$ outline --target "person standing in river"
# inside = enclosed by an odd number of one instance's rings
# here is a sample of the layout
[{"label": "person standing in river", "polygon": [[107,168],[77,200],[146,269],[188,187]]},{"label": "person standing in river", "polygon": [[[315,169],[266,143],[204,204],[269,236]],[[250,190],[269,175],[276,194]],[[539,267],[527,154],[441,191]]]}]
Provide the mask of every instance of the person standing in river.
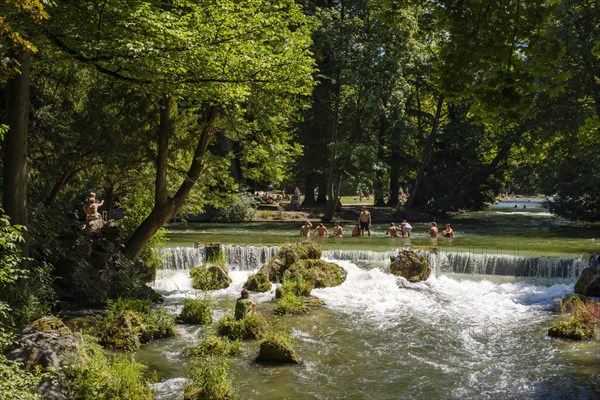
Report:
[{"label": "person standing in river", "polygon": [[343,235],[343,230],[338,220],[337,222],[336,220],[335,225],[333,231],[334,237],[342,237]]},{"label": "person standing in river", "polygon": [[436,222],[431,222],[430,227],[428,231],[430,238],[437,238],[438,232],[438,228]]},{"label": "person standing in river", "polygon": [[301,227],[300,234],[301,237],[310,237],[310,231],[313,226],[311,222],[307,220],[303,226]]},{"label": "person standing in river", "polygon": [[365,231],[367,231],[369,237],[370,236],[371,236],[370,228],[371,224],[371,215],[369,211],[367,210],[366,206],[362,206],[361,212],[360,212],[359,216],[358,221],[360,225],[361,235],[363,236],[365,235]]},{"label": "person standing in river", "polygon": [[315,235],[318,237],[327,237],[328,235],[328,231],[326,227],[321,223],[320,223],[315,230]]},{"label": "person standing in river", "polygon": [[253,310],[257,304],[249,298],[249,293],[247,289],[242,289],[241,293],[241,297],[237,299],[235,307],[234,315],[236,320],[240,320],[246,317],[249,311]]},{"label": "person standing in river", "polygon": [[442,236],[445,237],[449,238],[454,237],[454,232],[450,225],[451,224],[446,224],[446,228],[443,232],[442,230]]}]

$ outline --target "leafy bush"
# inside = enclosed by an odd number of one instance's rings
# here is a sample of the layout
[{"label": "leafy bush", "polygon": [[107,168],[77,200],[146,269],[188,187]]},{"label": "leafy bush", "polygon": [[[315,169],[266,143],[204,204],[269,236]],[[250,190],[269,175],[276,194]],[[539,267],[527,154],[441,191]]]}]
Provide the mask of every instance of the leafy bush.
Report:
[{"label": "leafy bush", "polygon": [[208,298],[202,299],[185,299],[184,302],[182,311],[176,320],[181,323],[205,325],[212,323],[212,316],[211,311],[212,303],[212,299]]},{"label": "leafy bush", "polygon": [[230,378],[227,371],[227,363],[225,359],[221,357],[207,357],[209,358],[197,359],[191,370],[188,382],[185,387],[184,399],[189,400],[225,400],[234,399],[233,390]]},{"label": "leafy bush", "polygon": [[218,356],[226,357],[231,356],[241,355],[243,352],[242,346],[240,340],[230,341],[229,339],[214,335],[209,335],[203,339],[203,341],[197,346],[189,350],[188,353],[193,356],[201,357]]},{"label": "leafy bush", "polygon": [[246,222],[251,221],[255,214],[259,203],[255,200],[254,196],[248,193],[240,193],[235,201],[224,206],[218,210],[215,220],[219,222]]},{"label": "leafy bush", "polygon": [[85,336],[85,354],[86,362],[81,364],[68,366],[65,371],[67,376],[65,384],[65,391],[70,395],[78,399],[88,400],[110,400],[114,399],[149,400],[153,398],[152,392],[148,386],[144,376],[147,366],[137,362],[130,356],[116,355],[109,358],[104,353],[103,349],[97,344],[93,338]]},{"label": "leafy bush", "polygon": [[308,309],[304,302],[304,298],[297,295],[290,291],[286,291],[278,300],[274,312],[279,315],[290,314],[297,314],[306,313]]}]

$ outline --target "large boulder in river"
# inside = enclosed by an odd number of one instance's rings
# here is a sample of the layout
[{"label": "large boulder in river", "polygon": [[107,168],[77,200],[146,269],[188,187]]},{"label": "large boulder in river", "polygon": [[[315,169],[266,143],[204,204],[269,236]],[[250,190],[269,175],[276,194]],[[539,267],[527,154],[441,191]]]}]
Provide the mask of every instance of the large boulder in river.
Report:
[{"label": "large boulder in river", "polygon": [[600,253],[592,255],[589,260],[589,267],[584,269],[575,285],[574,290],[575,293],[593,297],[600,297]]},{"label": "large boulder in river", "polygon": [[416,282],[426,280],[430,274],[429,258],[424,253],[411,250],[403,250],[395,257],[391,257],[390,270],[392,274],[401,276],[411,282]]},{"label": "large boulder in river", "polygon": [[276,283],[280,283],[284,281],[284,276],[287,280],[296,276],[300,276],[312,286],[310,287],[319,288],[337,286],[346,280],[346,271],[334,263],[329,263],[321,260],[322,250],[319,244],[313,241],[303,241],[296,243],[288,243],[283,245],[271,260],[262,266],[257,273],[250,276],[244,286],[249,290],[264,292],[271,289],[271,282]]},{"label": "large boulder in river", "polygon": [[261,339],[259,353],[256,359],[257,362],[262,363],[273,363],[298,364],[300,360],[297,354],[286,337],[279,334],[273,334]]}]

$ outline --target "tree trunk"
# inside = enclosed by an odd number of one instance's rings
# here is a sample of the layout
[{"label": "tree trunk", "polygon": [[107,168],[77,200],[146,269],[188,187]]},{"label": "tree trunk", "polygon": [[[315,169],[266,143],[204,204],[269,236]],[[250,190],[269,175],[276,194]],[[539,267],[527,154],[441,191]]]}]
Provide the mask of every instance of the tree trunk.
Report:
[{"label": "tree trunk", "polygon": [[[3,146],[3,181],[2,200],[4,211],[11,219],[11,224],[27,226],[28,222],[27,213],[27,192],[28,182],[27,178],[28,168],[27,156],[28,150],[29,97],[30,85],[30,62],[28,54],[21,52],[16,57],[21,66],[21,74],[10,80],[7,86],[7,100],[6,107],[9,129],[5,136]],[[28,253],[27,239],[23,244],[23,255],[27,257]],[[23,232],[24,236],[28,234]]]},{"label": "tree trunk", "polygon": [[406,208],[410,209],[415,201],[418,191],[421,180],[422,181],[426,168],[429,163],[433,147],[438,131],[439,124],[441,116],[441,113],[444,101],[443,95],[439,95],[434,118],[432,122],[431,131],[429,135],[418,172],[412,189],[409,197],[406,203]]},{"label": "tree trunk", "polygon": [[[384,193],[383,172],[380,168],[376,172],[376,177],[374,185],[374,205],[378,207],[385,206]],[[386,118],[384,114],[382,114],[379,119],[378,138],[378,147],[377,156],[378,160],[384,160],[384,146],[386,123]]]},{"label": "tree trunk", "polygon": [[172,100],[166,97],[161,101],[160,122],[158,142],[157,167],[155,186],[155,203],[152,211],[128,239],[125,245],[125,253],[130,259],[134,259],[157,231],[176,215],[183,205],[188,195],[202,172],[204,156],[209,144],[214,137],[214,126],[219,110],[214,106],[209,107],[206,119],[195,150],[194,155],[186,176],[173,198],[168,196],[167,185],[168,155],[169,138],[171,130],[171,114]]},{"label": "tree trunk", "polygon": [[397,206],[399,202],[398,198],[399,194],[399,181],[400,159],[400,147],[398,143],[398,140],[392,139],[391,144],[390,171],[390,186],[389,184],[390,196],[387,205],[391,207]]},{"label": "tree trunk", "polygon": [[67,184],[76,172],[73,169],[68,171],[63,171],[60,177],[55,183],[49,193],[44,200],[44,206],[51,206],[55,202],[57,197],[60,192]]}]

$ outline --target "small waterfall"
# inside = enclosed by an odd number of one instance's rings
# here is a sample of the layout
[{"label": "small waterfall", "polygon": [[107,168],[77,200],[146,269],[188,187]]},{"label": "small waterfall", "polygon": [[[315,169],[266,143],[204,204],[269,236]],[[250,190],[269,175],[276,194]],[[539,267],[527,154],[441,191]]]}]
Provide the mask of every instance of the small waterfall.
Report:
[{"label": "small waterfall", "polygon": [[[257,269],[275,255],[278,249],[278,246],[238,246],[224,245],[223,249],[227,255],[227,266],[230,270],[237,271],[249,271]],[[205,259],[205,249],[202,245],[195,247],[175,247],[162,249],[161,254],[163,261],[163,265],[162,269],[173,270],[188,270],[201,265]]]},{"label": "small waterfall", "polygon": [[201,265],[205,258],[204,248],[200,247],[171,247],[161,249],[161,256],[163,260],[163,265],[162,269],[175,270],[188,270]]},{"label": "small waterfall", "polygon": [[223,246],[227,254],[227,265],[229,269],[240,271],[249,271],[256,270],[276,254],[278,247],[276,246],[227,246]]},{"label": "small waterfall", "polygon": [[[567,278],[571,280],[576,280],[582,271],[588,264],[587,260],[575,258],[541,257],[525,257],[508,255],[463,253],[428,253],[434,274],[452,273],[486,275],[495,275],[525,277],[552,278]],[[233,271],[252,271],[257,269],[275,255],[278,250],[278,246],[240,246],[224,245],[223,248],[227,255],[227,267]],[[361,267],[388,270],[390,262],[390,257],[398,255],[399,250],[380,252],[364,250],[337,250],[325,250],[322,257],[333,260],[348,260]],[[186,247],[164,248],[161,253],[164,260],[163,269],[174,270],[182,270],[194,268],[202,264],[205,258],[205,252],[203,246],[197,247]]]},{"label": "small waterfall", "polygon": [[437,273],[455,273],[511,276],[548,278],[565,278],[576,279],[587,265],[587,260],[573,258],[565,259],[554,257],[525,257],[505,255],[496,255],[465,253],[441,253],[432,258],[434,262],[433,270]]}]

